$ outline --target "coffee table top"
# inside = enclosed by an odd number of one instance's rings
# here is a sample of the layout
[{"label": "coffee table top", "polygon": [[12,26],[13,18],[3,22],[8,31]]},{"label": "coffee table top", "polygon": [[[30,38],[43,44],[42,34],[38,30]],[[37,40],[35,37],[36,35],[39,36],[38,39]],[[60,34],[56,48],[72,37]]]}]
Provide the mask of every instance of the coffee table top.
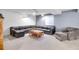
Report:
[{"label": "coffee table top", "polygon": [[38,30],[31,30],[31,32],[42,32],[44,31]]}]

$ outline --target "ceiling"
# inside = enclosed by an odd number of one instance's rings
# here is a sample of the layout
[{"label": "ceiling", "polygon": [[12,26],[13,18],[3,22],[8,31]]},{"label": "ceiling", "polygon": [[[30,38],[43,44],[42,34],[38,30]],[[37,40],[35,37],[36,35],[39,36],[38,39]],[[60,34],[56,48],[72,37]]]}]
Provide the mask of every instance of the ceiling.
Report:
[{"label": "ceiling", "polygon": [[55,15],[63,13],[61,12],[64,11],[68,11],[73,9],[0,9],[5,11],[12,12],[22,14],[36,14],[37,15],[50,13]]}]

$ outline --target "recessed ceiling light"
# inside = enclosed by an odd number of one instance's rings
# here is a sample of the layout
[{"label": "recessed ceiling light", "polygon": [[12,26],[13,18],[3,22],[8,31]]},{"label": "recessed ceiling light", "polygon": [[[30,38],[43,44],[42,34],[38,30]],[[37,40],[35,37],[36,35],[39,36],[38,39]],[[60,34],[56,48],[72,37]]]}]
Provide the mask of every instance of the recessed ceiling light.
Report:
[{"label": "recessed ceiling light", "polygon": [[41,14],[41,16],[44,16],[44,14]]},{"label": "recessed ceiling light", "polygon": [[34,12],[31,14],[36,15],[36,13]]}]

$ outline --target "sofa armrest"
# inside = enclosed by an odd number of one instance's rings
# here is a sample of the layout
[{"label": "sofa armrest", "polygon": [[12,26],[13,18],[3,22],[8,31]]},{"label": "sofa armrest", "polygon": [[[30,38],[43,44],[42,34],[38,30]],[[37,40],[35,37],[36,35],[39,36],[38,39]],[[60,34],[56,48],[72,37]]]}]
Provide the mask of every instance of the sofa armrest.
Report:
[{"label": "sofa armrest", "polygon": [[61,32],[56,32],[55,35],[56,38],[61,41],[67,40],[68,36],[67,38],[67,33]]}]

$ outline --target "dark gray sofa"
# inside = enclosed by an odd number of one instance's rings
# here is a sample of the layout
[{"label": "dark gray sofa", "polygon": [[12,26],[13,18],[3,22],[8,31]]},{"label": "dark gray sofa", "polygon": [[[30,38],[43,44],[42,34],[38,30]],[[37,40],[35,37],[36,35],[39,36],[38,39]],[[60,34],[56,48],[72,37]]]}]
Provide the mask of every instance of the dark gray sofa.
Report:
[{"label": "dark gray sofa", "polygon": [[30,31],[28,30],[35,29],[44,31],[45,34],[48,34],[53,35],[55,32],[55,28],[56,30],[55,26],[15,26],[17,27],[14,26],[12,27],[10,27],[10,35],[11,35],[17,38],[22,37],[27,33]]}]

